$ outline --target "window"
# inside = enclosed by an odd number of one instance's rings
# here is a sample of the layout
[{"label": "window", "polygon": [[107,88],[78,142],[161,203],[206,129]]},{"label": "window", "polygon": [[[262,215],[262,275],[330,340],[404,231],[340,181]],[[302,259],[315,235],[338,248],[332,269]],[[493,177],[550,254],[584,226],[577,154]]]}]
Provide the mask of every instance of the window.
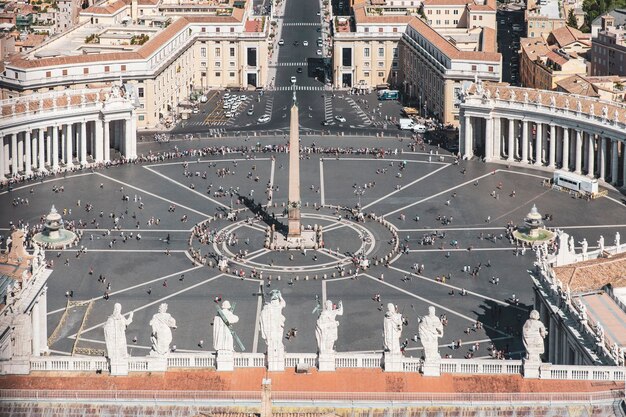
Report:
[{"label": "window", "polygon": [[257,49],[255,48],[247,48],[247,62],[248,66],[252,67],[256,67],[257,65]]},{"label": "window", "polygon": [[382,33],[383,32],[383,28],[381,27],[380,27],[377,29],[379,30],[377,31]]},{"label": "window", "polygon": [[379,48],[378,51],[378,56],[380,57],[384,57],[384,48]]},{"label": "window", "polygon": [[235,76],[235,72],[230,72],[229,75],[230,78],[234,78]]},{"label": "window", "polygon": [[83,68],[83,74],[89,74],[89,68]]},{"label": "window", "polygon": [[204,77],[208,76],[207,75],[206,72],[201,72],[201,76]]},{"label": "window", "polygon": [[444,23],[445,25],[449,25],[449,20],[445,20]]},{"label": "window", "polygon": [[365,47],[363,51],[364,51],[364,58],[369,58],[370,56],[370,49],[369,47]]},{"label": "window", "polygon": [[352,48],[347,47],[349,48],[342,48],[342,65],[345,67],[351,67],[352,65]]},{"label": "window", "polygon": [[429,15],[432,14],[432,10],[428,9],[430,10],[427,10],[427,14]]},{"label": "window", "polygon": [[138,115],[138,120],[140,121],[144,121],[145,117],[144,115]]},{"label": "window", "polygon": [[489,66],[488,69],[489,72],[493,72],[494,70],[493,66]]},{"label": "window", "polygon": [[396,47],[394,47],[392,51],[393,53],[393,57],[396,58],[398,57],[398,48]]},{"label": "window", "polygon": [[121,65],[121,70],[122,72],[126,71],[126,65]]},{"label": "window", "polygon": [[63,69],[62,71],[62,75],[65,76],[69,75],[68,74],[67,69]]},{"label": "window", "polygon": [[[206,67],[207,64],[206,61],[201,61],[201,65],[202,67]],[[215,65],[218,66],[220,65]]]},{"label": "window", "polygon": [[234,61],[230,61],[229,64],[230,67],[234,67],[235,66],[235,62]]},{"label": "window", "polygon": [[365,67],[369,67],[370,65],[370,61],[365,61],[364,64]]},{"label": "window", "polygon": [[364,77],[369,77],[370,76],[370,72],[367,72],[367,71],[363,73],[364,75]]},{"label": "window", "polygon": [[220,31],[220,27],[217,27],[216,30],[217,33],[221,32]]},{"label": "window", "polygon": [[230,57],[235,57],[235,48],[231,47],[229,52],[230,56],[229,54]]},{"label": "window", "polygon": [[221,77],[221,72],[215,72],[215,77]]},{"label": "window", "polygon": [[474,20],[476,20],[476,16],[474,15],[472,18],[472,20],[476,21]]},{"label": "window", "polygon": [[109,66],[105,66],[104,68],[104,72],[106,73],[110,72],[110,68]]},{"label": "window", "polygon": [[454,15],[458,15],[459,14],[459,10],[457,9],[453,11],[453,13]]},{"label": "window", "polygon": [[144,89],[143,87],[139,87],[138,90],[138,96],[139,98],[143,98],[144,96]]},{"label": "window", "polygon": [[206,48],[204,47],[202,47],[200,53],[201,51],[201,57],[205,58],[206,56]]},{"label": "window", "polygon": [[384,72],[378,72],[378,76],[380,77],[384,77]]},{"label": "window", "polygon": [[483,16],[481,14],[479,17],[479,21],[482,21],[483,20]]},{"label": "window", "polygon": [[51,76],[51,71],[46,71],[46,78],[50,78]]},{"label": "window", "polygon": [[382,67],[380,68],[384,67],[384,61],[378,61],[378,67]]},{"label": "window", "polygon": [[221,63],[220,61],[216,61],[215,63],[215,67],[219,67],[217,68],[221,67]]},{"label": "window", "polygon": [[476,71],[477,70],[477,66],[476,65],[472,65],[472,71]]},{"label": "window", "polygon": [[369,27],[365,27],[364,30],[366,33],[369,32]]},{"label": "window", "polygon": [[393,30],[394,34],[395,33],[398,31],[397,27],[394,27]]},{"label": "window", "polygon": [[221,48],[216,48],[215,51],[215,56],[216,58],[220,58],[221,56]]},{"label": "window", "polygon": [[231,33],[234,32],[234,27],[231,27],[230,30]]}]

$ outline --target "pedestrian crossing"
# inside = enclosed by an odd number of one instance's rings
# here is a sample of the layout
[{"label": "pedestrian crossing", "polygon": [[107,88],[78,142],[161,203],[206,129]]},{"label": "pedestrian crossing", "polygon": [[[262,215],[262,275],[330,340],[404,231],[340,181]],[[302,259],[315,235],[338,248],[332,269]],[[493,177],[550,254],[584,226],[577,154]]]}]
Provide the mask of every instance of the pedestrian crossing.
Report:
[{"label": "pedestrian crossing", "polygon": [[328,121],[333,120],[333,105],[331,96],[327,95],[324,95],[324,120]]},{"label": "pedestrian crossing", "polygon": [[263,114],[266,114],[270,116],[271,119],[272,115],[274,100],[274,96],[270,96],[266,101],[265,109]]},{"label": "pedestrian crossing", "polygon": [[282,26],[320,26],[320,22],[284,22]]},{"label": "pedestrian crossing", "polygon": [[272,67],[303,67],[308,65],[308,63],[306,62],[280,62],[269,66]]},{"label": "pedestrian crossing", "polygon": [[349,97],[345,99],[351,107],[355,110],[358,116],[364,124],[368,125],[372,123],[371,119],[370,119],[356,102],[350,97]]},{"label": "pedestrian crossing", "polygon": [[[300,86],[296,85],[295,88],[296,91],[323,91],[325,87],[321,86]],[[274,89],[277,91],[291,91],[294,89],[293,86],[278,86]]]}]

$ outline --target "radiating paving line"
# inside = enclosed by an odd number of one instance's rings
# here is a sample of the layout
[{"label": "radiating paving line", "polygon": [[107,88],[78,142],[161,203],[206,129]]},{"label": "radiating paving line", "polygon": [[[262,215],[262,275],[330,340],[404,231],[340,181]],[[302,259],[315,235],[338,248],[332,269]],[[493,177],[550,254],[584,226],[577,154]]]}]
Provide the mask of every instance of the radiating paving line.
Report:
[{"label": "radiating paving line", "polygon": [[207,217],[212,217],[211,215],[199,211],[183,205],[177,202],[167,199],[163,197],[140,188],[127,183],[108,176],[101,173],[95,173],[95,174],[112,181],[123,185],[141,192],[145,194],[161,200],[165,201],[169,203],[185,209],[202,216]]}]

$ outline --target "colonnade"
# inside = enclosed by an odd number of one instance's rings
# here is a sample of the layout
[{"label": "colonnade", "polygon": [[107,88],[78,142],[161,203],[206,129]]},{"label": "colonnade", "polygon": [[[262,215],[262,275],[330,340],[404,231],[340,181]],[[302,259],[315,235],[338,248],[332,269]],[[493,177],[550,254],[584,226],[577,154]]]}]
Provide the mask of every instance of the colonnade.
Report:
[{"label": "colonnade", "polygon": [[36,172],[58,171],[60,169],[69,169],[76,165],[84,166],[91,163],[108,163],[111,159],[112,150],[119,151],[121,155],[129,159],[136,157],[136,132],[135,121],[133,117],[122,119],[99,118],[94,120],[84,120],[76,122],[59,122],[52,125],[38,125],[27,126],[7,132],[0,131],[0,180],[19,175],[31,176]]},{"label": "colonnade", "polygon": [[483,117],[479,116],[466,115],[462,116],[461,138],[462,157],[482,156],[487,161],[502,160],[569,171],[593,177],[622,186],[626,185],[626,167],[625,148],[626,133],[620,136],[609,134],[602,130],[596,131],[549,122],[536,121],[529,118],[516,118],[501,116]]}]

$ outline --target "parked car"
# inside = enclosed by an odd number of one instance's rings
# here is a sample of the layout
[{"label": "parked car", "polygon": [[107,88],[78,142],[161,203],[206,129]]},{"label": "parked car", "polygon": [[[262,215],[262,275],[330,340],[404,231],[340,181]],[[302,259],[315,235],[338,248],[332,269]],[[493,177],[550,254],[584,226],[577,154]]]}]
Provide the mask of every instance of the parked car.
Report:
[{"label": "parked car", "polygon": [[307,45],[308,47],[308,41],[304,40],[306,41],[303,41],[302,45],[306,47]]},{"label": "parked car", "polygon": [[317,55],[320,56],[322,55],[322,51],[318,49],[317,51]]},{"label": "parked car", "polygon": [[280,46],[284,45],[284,40],[282,39],[280,39],[278,43]]},{"label": "parked car", "polygon": [[260,123],[266,123],[270,121],[271,117],[269,115],[265,114],[258,118],[257,122]]},{"label": "parked car", "polygon": [[346,122],[346,120],[343,116],[337,115],[339,116],[335,116],[335,120],[339,121],[338,122],[342,123]]},{"label": "parked car", "polygon": [[303,71],[302,67],[298,67],[297,69],[297,73],[302,73]]},{"label": "parked car", "polygon": [[295,84],[297,80],[295,76],[291,76],[290,80],[292,84]]}]

